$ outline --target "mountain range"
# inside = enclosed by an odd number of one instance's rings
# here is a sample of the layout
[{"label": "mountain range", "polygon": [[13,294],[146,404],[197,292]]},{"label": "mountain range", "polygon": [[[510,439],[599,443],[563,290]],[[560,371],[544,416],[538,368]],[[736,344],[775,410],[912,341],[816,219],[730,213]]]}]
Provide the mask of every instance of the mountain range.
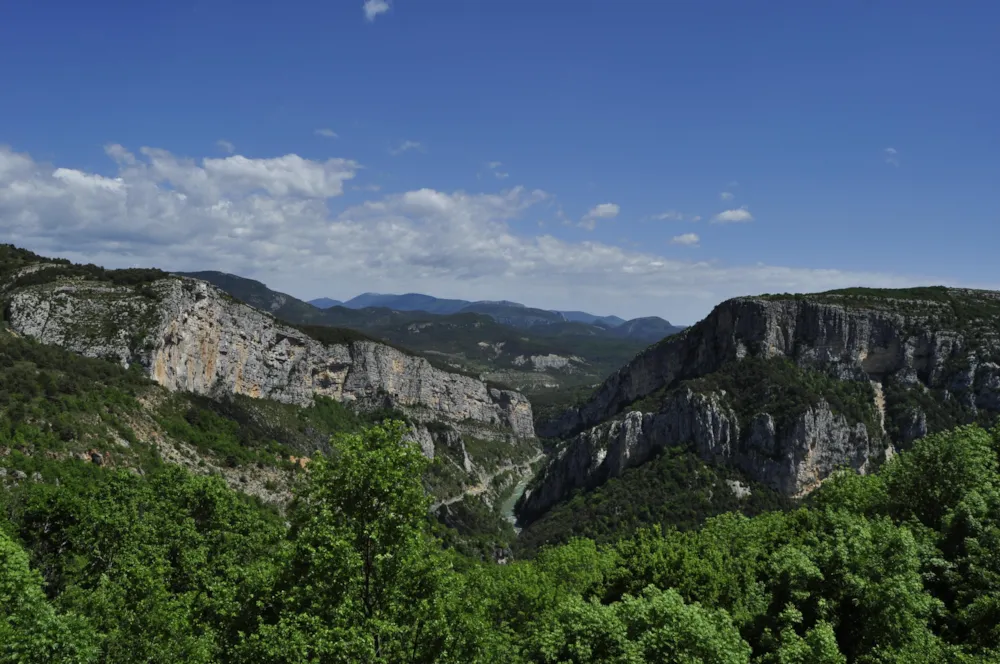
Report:
[{"label": "mountain range", "polygon": [[[438,367],[462,371],[520,389],[546,400],[551,393],[559,392],[556,399],[569,396],[559,389],[590,389],[648,345],[650,340],[657,340],[683,329],[659,318],[634,319],[615,327],[567,320],[563,313],[530,308],[511,302],[471,302],[439,299],[424,295],[388,296],[365,294],[342,306],[319,307],[271,289],[258,281],[216,271],[180,273],[184,276],[205,280],[244,302],[293,324],[348,328],[421,354]],[[367,306],[386,304],[401,307],[423,306],[435,310]]]},{"label": "mountain range", "polygon": [[[519,303],[505,300],[499,301],[472,301],[457,299],[443,299],[417,293],[397,294],[364,293],[344,302],[327,298],[310,299],[310,304],[322,309],[338,306],[354,309],[360,309],[372,307],[386,308],[398,311],[422,311],[435,314],[451,314],[465,312],[486,313],[503,322],[518,326],[529,326],[533,324],[556,322],[577,322],[613,328],[621,325],[627,321],[617,316],[600,316],[580,311],[562,311],[531,308]],[[683,329],[657,317],[652,317],[648,320],[661,321],[665,329]]]},{"label": "mountain range", "polygon": [[[468,537],[501,537],[497,519],[515,517],[522,529],[514,548],[523,553],[579,536],[619,538],[648,523],[695,525],[698,520],[729,509],[751,514],[804,501],[841,469],[869,475],[927,435],[971,423],[991,425],[1000,413],[1000,293],[939,287],[890,290],[863,289],[736,298],[720,303],[705,320],[652,344],[611,336],[612,331],[643,326],[642,318],[611,328],[564,320],[518,328],[496,319],[498,310],[524,309],[510,303],[472,302],[453,314],[335,306],[322,309],[247,279],[219,272],[173,275],[153,269],[105,270],[4,247],[0,254],[0,291],[5,319],[0,337],[14,381],[28,380],[23,357],[57,376],[41,388],[18,387],[7,396],[57,390],[66,366],[78,377],[112,375],[41,348],[57,347],[101,363],[136,368],[152,382],[148,386],[125,374],[113,379],[133,386],[124,401],[113,390],[51,411],[35,403],[32,430],[44,432],[48,452],[142,465],[146,436],[164,457],[199,472],[220,472],[233,487],[273,502],[288,494],[280,461],[324,446],[325,435],[389,414],[406,420],[425,454],[439,460],[424,481],[440,519]],[[99,421],[72,409],[104,399],[119,399]],[[504,388],[499,377],[527,386],[524,393]]]},{"label": "mountain range", "polygon": [[[533,474],[513,510],[533,547],[592,530],[565,506],[630,515],[631,523],[674,518],[645,483],[657,482],[655,472],[636,469],[712,468],[709,492],[730,491],[736,498],[704,505],[699,514],[713,513],[722,504],[752,511],[805,498],[841,468],[869,474],[926,435],[968,423],[991,424],[1000,412],[1000,293],[937,287],[890,290],[862,289],[735,298],[719,304],[704,321],[651,344],[612,335],[634,332],[647,322],[640,318],[612,327],[556,319],[561,313],[543,312],[550,322],[517,327],[504,320],[506,310],[537,311],[508,302],[470,302],[453,314],[335,306],[324,309],[272,290],[259,282],[217,271],[174,276],[154,269],[110,270],[41,257],[7,246],[0,257],[0,288],[6,325],[13,333],[85,355],[140,368],[166,390],[215,400],[239,397],[306,409],[318,399],[332,399],[362,413],[389,407],[409,418],[426,454],[448,460],[446,473],[429,479],[442,510],[455,517],[455,504],[505,472],[503,481],[487,494],[489,511],[510,502]],[[433,308],[439,300],[421,295],[413,301]],[[523,393],[502,387],[517,382]],[[276,439],[296,440],[290,432]]]}]

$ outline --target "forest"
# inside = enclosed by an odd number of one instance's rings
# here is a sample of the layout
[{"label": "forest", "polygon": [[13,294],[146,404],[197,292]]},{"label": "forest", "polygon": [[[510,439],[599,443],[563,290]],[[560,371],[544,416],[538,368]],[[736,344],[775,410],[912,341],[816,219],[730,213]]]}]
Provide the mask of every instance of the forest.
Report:
[{"label": "forest", "polygon": [[284,515],[229,489],[221,479],[166,465],[144,474],[100,468],[74,459],[40,462],[47,481],[30,481],[25,472],[4,470],[0,526],[0,662],[408,662],[671,663],[1000,662],[1000,431],[969,425],[923,438],[885,464],[877,475],[838,474],[795,509],[713,516],[697,529],[643,528],[615,542],[580,538],[538,550],[534,557],[498,564],[468,557],[443,544],[427,514],[428,498],[419,479],[428,462],[414,445],[403,443],[405,424],[389,421],[334,438],[329,455],[314,458],[300,478],[292,505]]}]

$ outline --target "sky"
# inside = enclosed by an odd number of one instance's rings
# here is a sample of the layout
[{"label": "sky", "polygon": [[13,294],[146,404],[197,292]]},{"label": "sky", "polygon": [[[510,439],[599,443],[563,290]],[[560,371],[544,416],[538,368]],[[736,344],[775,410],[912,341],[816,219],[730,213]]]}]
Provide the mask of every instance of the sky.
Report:
[{"label": "sky", "polygon": [[347,299],[361,292],[422,292],[442,297],[515,300],[531,306],[634,317],[656,314],[678,324],[694,323],[725,298],[768,292],[805,292],[852,286],[957,285],[1000,289],[995,250],[1000,239],[1000,3],[881,0],[800,1],[508,0],[285,0],[281,3],[211,0],[66,2],[0,3],[0,239],[41,253],[114,267],[155,266],[170,270],[221,270],[253,278],[298,297]]}]

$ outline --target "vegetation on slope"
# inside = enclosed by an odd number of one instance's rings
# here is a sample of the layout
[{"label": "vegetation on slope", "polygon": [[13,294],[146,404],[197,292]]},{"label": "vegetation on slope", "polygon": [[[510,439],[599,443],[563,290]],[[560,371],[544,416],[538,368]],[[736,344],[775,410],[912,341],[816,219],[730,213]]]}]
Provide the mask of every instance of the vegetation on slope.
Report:
[{"label": "vegetation on slope", "polygon": [[[584,537],[602,543],[625,539],[643,527],[657,526],[666,529],[688,530],[701,525],[707,518],[728,512],[737,512],[750,516],[774,509],[790,509],[795,502],[764,486],[747,481],[735,470],[705,464],[693,451],[676,447],[662,450],[655,458],[639,466],[626,469],[624,473],[590,490],[577,492],[570,498],[558,504],[523,529],[514,543],[514,552],[520,557],[533,555],[541,546],[566,543],[575,537]],[[738,482],[750,495],[739,496],[726,481]]]},{"label": "vegetation on slope", "polygon": [[678,387],[662,389],[631,404],[629,410],[644,412],[657,412],[665,401],[678,391],[688,389],[700,393],[724,393],[724,400],[738,416],[741,431],[747,431],[754,416],[762,412],[771,413],[779,436],[801,414],[824,400],[830,405],[833,412],[844,416],[852,423],[864,423],[873,439],[881,437],[871,384],[866,382],[838,380],[823,372],[799,367],[789,359],[782,357],[767,358],[748,357],[726,364],[717,371],[699,378],[683,381]]},{"label": "vegetation on slope", "polygon": [[767,294],[760,297],[771,300],[796,300],[840,305],[851,308],[884,310],[895,313],[929,318],[936,328],[960,331],[976,347],[986,339],[997,340],[997,329],[1000,324],[1000,294],[992,291],[949,288],[941,286],[897,289],[857,288],[842,289],[812,294]]},{"label": "vegetation on slope", "polygon": [[606,546],[583,538],[542,550],[533,560],[497,565],[469,559],[444,549],[425,516],[428,500],[417,479],[428,462],[415,447],[400,444],[403,425],[389,424],[334,440],[335,453],[311,464],[288,518],[290,525],[212,479],[171,467],[142,476],[121,472],[78,473],[79,461],[49,461],[64,470],[60,484],[22,480],[0,493],[0,596],[7,611],[0,615],[0,662],[422,662],[589,663],[954,662],[1000,662],[1000,467],[1000,434],[971,426],[920,440],[873,476],[837,475],[797,510],[711,517],[697,530],[649,529]]}]

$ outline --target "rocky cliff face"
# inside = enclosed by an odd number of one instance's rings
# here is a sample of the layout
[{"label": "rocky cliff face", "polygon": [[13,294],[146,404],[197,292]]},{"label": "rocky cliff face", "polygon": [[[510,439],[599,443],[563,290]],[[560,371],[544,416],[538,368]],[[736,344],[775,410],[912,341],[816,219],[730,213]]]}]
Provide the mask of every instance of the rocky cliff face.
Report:
[{"label": "rocky cliff face", "polygon": [[[523,499],[519,513],[528,522],[575,490],[593,486],[645,461],[663,446],[690,445],[704,459],[736,466],[749,477],[792,497],[805,495],[838,468],[847,467],[866,473],[890,453],[935,429],[988,418],[1000,411],[1000,293],[936,288],[905,291],[858,291],[802,296],[736,298],[720,304],[704,321],[649,348],[605,381],[588,402],[539,428],[543,437],[568,440]],[[782,399],[758,411],[735,414],[730,405],[755,403],[745,395],[708,390],[698,393],[682,387],[690,381],[712,375],[747,358],[786,358],[803,370],[815,370],[828,379],[871,383],[870,404],[840,403],[841,412],[814,394],[810,407],[793,411],[790,421]],[[653,412],[624,412],[656,394],[667,395]],[[771,385],[747,386],[744,391],[771,390]],[[780,429],[775,419],[785,416]]]},{"label": "rocky cliff face", "polygon": [[327,396],[365,408],[394,407],[404,409],[419,420],[441,419],[520,438],[534,437],[529,401],[517,392],[494,389],[473,378],[438,370],[423,359],[369,340],[324,344],[258,310],[234,300],[207,283],[185,278],[168,278],[135,288],[83,281],[59,281],[16,289],[6,294],[8,323],[14,331],[45,343],[57,344],[87,356],[113,358],[125,365],[139,364],[159,383],[167,388],[209,395],[228,393],[268,398],[287,403],[310,405],[314,395]]},{"label": "rocky cliff face", "polygon": [[834,413],[824,401],[800,414],[780,433],[771,414],[762,412],[754,418],[746,431],[741,431],[739,419],[719,393],[702,394],[683,389],[676,394],[656,413],[633,412],[577,434],[550,463],[522,499],[518,515],[526,521],[531,521],[575,490],[593,487],[631,467],[644,463],[661,449],[670,446],[689,446],[706,461],[734,466],[751,478],[787,495],[798,496],[806,494],[837,469],[847,466],[864,473],[885,454],[881,440],[873,440],[864,423],[851,423],[845,416]]},{"label": "rocky cliff face", "polygon": [[[738,298],[723,302],[702,322],[647,349],[605,381],[592,398],[580,408],[570,410],[538,431],[542,437],[561,438],[594,426],[622,411],[627,405],[659,389],[718,370],[724,363],[750,355],[791,357],[799,366],[821,367],[843,379],[871,379],[880,382],[895,381],[906,385],[976,391],[965,399],[977,404],[996,403],[996,362],[980,360],[1000,355],[999,330],[993,322],[992,330],[963,329],[965,321],[955,319],[953,305],[931,300],[898,300],[898,305],[886,298],[868,306],[851,301],[840,304],[834,296],[822,300],[800,299]],[[955,290],[955,296],[1000,306],[1000,292]],[[961,372],[949,371],[956,362],[972,363]]]}]

